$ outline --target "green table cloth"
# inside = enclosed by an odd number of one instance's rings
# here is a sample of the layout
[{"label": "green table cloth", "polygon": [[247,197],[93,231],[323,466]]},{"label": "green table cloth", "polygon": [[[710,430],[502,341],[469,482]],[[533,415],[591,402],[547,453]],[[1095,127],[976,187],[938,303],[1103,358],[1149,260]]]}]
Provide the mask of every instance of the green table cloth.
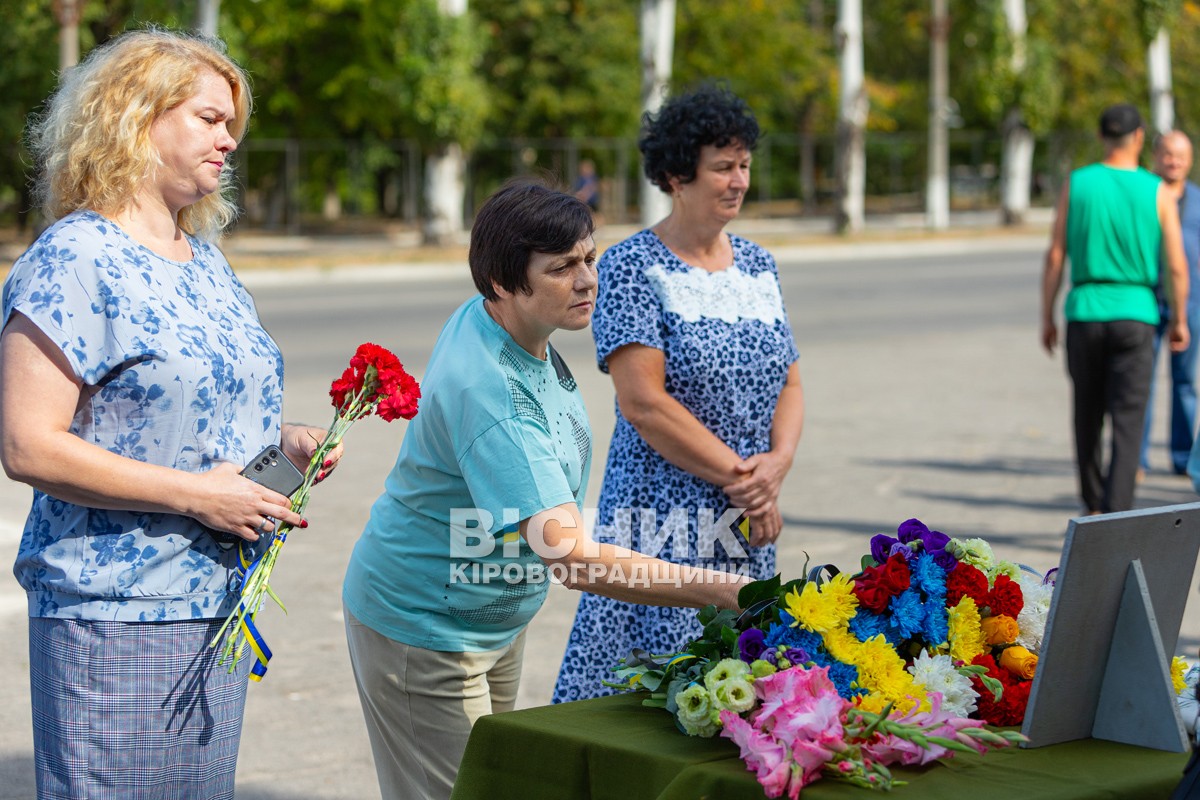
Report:
[{"label": "green table cloth", "polygon": [[[479,720],[472,732],[452,796],[453,800],[655,800],[762,800],[762,789],[738,757],[736,745],[724,738],[704,739],[682,735],[667,712],[640,706],[644,694],[629,694],[492,715]],[[1179,780],[1188,756],[1091,739],[1034,749],[1006,748],[980,756],[962,754],[929,767],[893,768],[894,776],[908,782],[891,796],[916,800],[1068,800],[1094,798],[1165,800]],[[824,777],[801,792],[804,799],[873,797],[869,791]]]}]

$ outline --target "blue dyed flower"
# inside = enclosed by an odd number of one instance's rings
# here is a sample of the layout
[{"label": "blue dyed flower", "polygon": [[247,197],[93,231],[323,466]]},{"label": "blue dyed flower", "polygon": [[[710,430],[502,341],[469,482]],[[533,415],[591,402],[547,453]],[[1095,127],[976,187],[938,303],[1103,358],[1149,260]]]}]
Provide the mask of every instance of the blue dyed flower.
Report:
[{"label": "blue dyed flower", "polygon": [[889,605],[889,609],[893,625],[903,639],[910,639],[920,632],[924,621],[925,614],[921,597],[917,592],[910,588],[893,598]]}]

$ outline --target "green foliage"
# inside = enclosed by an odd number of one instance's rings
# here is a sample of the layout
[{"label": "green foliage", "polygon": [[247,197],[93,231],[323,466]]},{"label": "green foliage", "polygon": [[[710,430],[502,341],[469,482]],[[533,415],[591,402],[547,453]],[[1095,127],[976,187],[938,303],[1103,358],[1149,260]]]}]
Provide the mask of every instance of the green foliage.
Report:
[{"label": "green foliage", "polygon": [[1140,30],[1145,44],[1149,44],[1157,35],[1160,30],[1165,28],[1169,31],[1174,28],[1182,7],[1182,0],[1137,0],[1137,5],[1140,12]]},{"label": "green foliage", "polygon": [[639,17],[637,3],[598,0],[473,0],[471,7],[488,34],[490,40],[481,65],[494,104],[490,128],[497,137],[613,137],[637,135],[640,115]]},{"label": "green foliage", "polygon": [[766,133],[791,133],[803,130],[831,130],[836,123],[837,87],[834,77],[837,67],[831,20],[810,20],[807,3],[784,3],[761,0],[715,3],[705,0],[678,0],[672,85],[683,88],[706,80],[723,80],[748,102]]}]

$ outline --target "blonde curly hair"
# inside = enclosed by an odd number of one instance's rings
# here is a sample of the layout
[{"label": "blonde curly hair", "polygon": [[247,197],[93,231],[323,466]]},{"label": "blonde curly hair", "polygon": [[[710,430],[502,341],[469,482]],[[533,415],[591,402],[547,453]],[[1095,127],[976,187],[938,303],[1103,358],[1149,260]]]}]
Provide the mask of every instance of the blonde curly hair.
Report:
[{"label": "blonde curly hair", "polygon": [[[76,210],[87,209],[110,215],[122,212],[162,162],[149,136],[154,122],[165,113],[196,94],[200,75],[210,70],[229,82],[236,114],[229,124],[229,134],[240,143],[246,131],[252,103],[248,75],[226,55],[224,44],[215,39],[152,28],[124,33],[90,52],[84,61],[65,72],[44,113],[31,119],[28,139],[40,171],[34,191],[45,214],[53,221]],[[179,223],[182,230],[205,239],[214,239],[237,217],[237,208],[227,191],[233,182],[233,170],[222,170],[219,190],[180,210]]]}]

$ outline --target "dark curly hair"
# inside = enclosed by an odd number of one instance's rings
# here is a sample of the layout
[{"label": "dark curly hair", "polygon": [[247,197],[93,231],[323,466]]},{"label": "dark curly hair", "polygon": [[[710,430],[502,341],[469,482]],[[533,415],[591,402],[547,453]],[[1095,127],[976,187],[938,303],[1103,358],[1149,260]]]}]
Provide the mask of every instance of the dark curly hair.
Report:
[{"label": "dark curly hair", "polygon": [[644,169],[647,178],[665,193],[670,193],[670,178],[677,178],[683,183],[689,183],[695,179],[700,150],[708,144],[722,149],[735,141],[751,151],[755,148],[760,132],[756,118],[745,102],[723,85],[706,84],[684,94],[668,99],[656,113],[645,113],[638,145],[643,155]]}]

